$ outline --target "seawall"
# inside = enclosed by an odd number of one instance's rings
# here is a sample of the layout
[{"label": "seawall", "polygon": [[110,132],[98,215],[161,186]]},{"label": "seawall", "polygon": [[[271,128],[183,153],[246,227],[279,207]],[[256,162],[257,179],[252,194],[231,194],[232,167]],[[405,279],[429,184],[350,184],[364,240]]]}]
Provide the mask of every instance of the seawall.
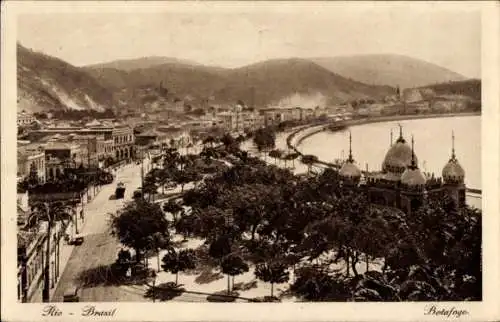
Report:
[{"label": "seawall", "polygon": [[[315,134],[329,129],[330,125],[340,124],[347,127],[373,123],[387,122],[418,119],[434,118],[455,117],[476,116],[480,116],[481,113],[472,112],[470,113],[460,113],[438,114],[412,115],[407,115],[389,116],[345,121],[334,123],[329,122],[324,124],[319,125],[317,124],[306,127],[302,127],[291,133],[286,140],[287,146],[301,156],[303,155],[298,148],[302,141]],[[340,165],[318,160],[317,163],[328,167],[339,168]],[[479,195],[482,193],[481,189],[467,188],[467,192]],[[360,171],[365,174],[364,170]]]},{"label": "seawall", "polygon": [[320,125],[316,124],[308,127],[303,127],[292,133],[288,136],[287,141],[288,147],[294,150],[298,153],[300,153],[297,148],[303,140],[315,134],[328,129],[330,125],[342,125],[347,127],[351,126],[355,126],[373,123],[389,122],[398,121],[420,119],[434,118],[455,117],[476,116],[480,116],[481,112],[469,112],[467,113],[459,113],[437,114],[402,115],[373,117],[361,119],[356,119],[334,123],[330,122],[326,122]]}]

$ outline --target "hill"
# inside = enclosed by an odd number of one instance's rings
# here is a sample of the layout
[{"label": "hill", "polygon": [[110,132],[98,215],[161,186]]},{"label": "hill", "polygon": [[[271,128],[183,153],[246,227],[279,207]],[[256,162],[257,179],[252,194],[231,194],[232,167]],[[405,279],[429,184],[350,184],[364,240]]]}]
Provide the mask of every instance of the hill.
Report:
[{"label": "hill", "polygon": [[174,100],[183,99],[188,96],[191,101],[198,102],[233,103],[241,99],[248,104],[262,107],[274,104],[301,105],[305,100],[318,99],[317,105],[328,103],[338,103],[353,99],[366,98],[380,98],[394,93],[394,89],[387,86],[373,86],[350,80],[331,72],[312,62],[302,59],[277,59],[263,62],[235,69],[225,69],[207,66],[172,63],[128,71],[106,68],[86,68],[103,86],[122,92],[133,92],[139,89],[156,89],[160,84],[168,91],[167,99]]},{"label": "hill", "polygon": [[437,96],[451,96],[449,95],[465,96],[470,98],[474,100],[481,101],[481,80],[477,79],[469,79],[469,80],[449,82],[445,83],[435,84],[423,87],[420,89],[429,89],[433,91]]},{"label": "hill", "polygon": [[86,69],[95,69],[108,68],[120,70],[125,71],[129,71],[137,69],[143,69],[166,64],[174,64],[193,65],[195,66],[200,64],[193,61],[176,58],[156,56],[151,56],[149,57],[145,57],[133,59],[116,60],[109,62],[90,65],[85,66]]},{"label": "hill", "polygon": [[89,75],[81,69],[56,58],[26,48],[19,44],[17,46],[17,83],[18,89],[17,94],[18,110],[24,110],[32,112],[41,112],[51,110],[61,111],[62,110],[89,110],[101,112],[108,108],[112,108],[114,103],[112,91],[103,86],[93,77]]},{"label": "hill", "polygon": [[434,64],[410,57],[399,55],[388,55],[365,55],[311,58],[310,60],[327,69],[344,77],[368,84],[379,85],[388,85],[393,87],[410,88],[425,86],[431,84],[465,80],[464,76]]},{"label": "hill", "polygon": [[302,59],[274,59],[227,71],[229,81],[224,88],[217,90],[215,96],[222,96],[229,100],[235,101],[240,98],[247,102],[254,101],[257,106],[267,105],[267,104],[302,105],[299,98],[309,99],[313,97],[323,97],[316,105],[335,104],[354,99],[369,98],[379,99],[394,92],[392,87],[372,86],[347,79],[324,68],[308,60]]}]

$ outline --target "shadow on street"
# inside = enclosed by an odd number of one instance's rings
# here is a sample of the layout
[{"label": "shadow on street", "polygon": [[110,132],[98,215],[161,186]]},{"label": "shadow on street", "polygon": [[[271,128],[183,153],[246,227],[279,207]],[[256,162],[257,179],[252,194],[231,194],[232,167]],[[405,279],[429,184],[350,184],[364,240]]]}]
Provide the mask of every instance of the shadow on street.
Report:
[{"label": "shadow on street", "polygon": [[126,277],[124,271],[115,264],[109,265],[102,265],[85,270],[81,272],[77,279],[79,285],[84,288],[88,287],[107,286],[137,285],[143,285],[147,280],[147,271],[142,271],[136,272],[130,277]]},{"label": "shadow on street", "polygon": [[212,272],[212,269],[207,269],[203,271],[202,271],[200,275],[195,278],[195,282],[198,284],[207,284],[223,278],[225,276],[219,272]]},{"label": "shadow on street", "polygon": [[233,291],[229,294],[228,295],[227,290],[223,290],[211,294],[206,297],[208,298],[206,298],[208,302],[233,302],[237,300],[240,293]]},{"label": "shadow on street", "polygon": [[153,289],[152,287],[148,288],[144,296],[144,297],[152,299],[153,297],[157,300],[162,301],[169,301],[183,294],[185,290],[181,284],[176,286],[174,282],[163,283],[158,285]]}]

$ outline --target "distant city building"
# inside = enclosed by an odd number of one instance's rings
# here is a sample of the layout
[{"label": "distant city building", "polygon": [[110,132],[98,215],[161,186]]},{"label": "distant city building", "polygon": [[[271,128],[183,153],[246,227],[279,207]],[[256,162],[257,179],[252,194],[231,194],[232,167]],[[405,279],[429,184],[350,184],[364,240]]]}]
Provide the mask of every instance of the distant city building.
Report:
[{"label": "distant city building", "polygon": [[79,145],[75,143],[61,142],[50,142],[45,145],[46,169],[46,176],[47,180],[52,180],[56,178],[63,173],[65,168],[75,168],[84,163],[83,162],[82,150]]},{"label": "distant city building", "polygon": [[132,158],[134,154],[134,137],[133,128],[127,125],[108,122],[100,122],[95,120],[84,125],[86,127],[64,126],[52,127],[31,132],[27,137],[31,140],[40,140],[40,137],[48,136],[57,134],[64,135],[74,134],[77,135],[87,135],[102,136],[103,138],[102,147],[106,146],[108,150],[104,149],[105,154],[109,155],[109,141],[111,139],[113,143],[111,156],[117,160],[123,160]]},{"label": "distant city building", "polygon": [[405,89],[403,92],[402,99],[404,102],[409,103],[415,102],[423,100],[423,97],[419,89]]},{"label": "distant city building", "polygon": [[45,182],[46,178],[45,169],[45,150],[41,147],[34,148],[25,146],[27,147],[19,146],[17,152],[17,174],[18,178],[25,178],[29,176],[32,171],[37,174],[38,179],[41,183]]},{"label": "distant city building", "polygon": [[31,114],[24,111],[17,113],[17,125],[19,126],[23,126],[28,125],[36,121],[36,118]]}]

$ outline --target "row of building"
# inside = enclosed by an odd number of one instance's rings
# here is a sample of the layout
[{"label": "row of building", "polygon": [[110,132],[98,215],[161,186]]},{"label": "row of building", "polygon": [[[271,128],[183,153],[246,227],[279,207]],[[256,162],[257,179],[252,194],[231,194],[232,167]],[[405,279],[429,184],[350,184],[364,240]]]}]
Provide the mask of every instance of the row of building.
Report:
[{"label": "row of building", "polygon": [[437,95],[430,89],[413,89],[406,89],[399,94],[386,97],[384,102],[371,103],[367,104],[360,104],[355,112],[360,116],[368,117],[372,116],[391,115],[436,113],[434,114],[445,113],[455,113],[464,111],[474,102],[470,97],[459,95]]},{"label": "row of building", "polygon": [[318,118],[322,116],[331,116],[346,112],[346,107],[339,106],[337,107],[318,107],[313,109],[297,107],[287,108],[266,108],[252,111],[246,110],[241,106],[237,106],[231,111],[227,111],[216,114],[214,117],[210,117],[212,124],[221,127],[227,132],[235,132],[252,131],[264,127],[277,125],[283,122],[298,121],[310,121]]},{"label": "row of building", "polygon": [[55,178],[68,167],[77,167],[81,165],[85,167],[96,167],[103,168],[110,164],[142,157],[142,153],[147,150],[149,146],[156,144],[179,147],[192,143],[189,134],[184,128],[177,126],[147,126],[143,129],[135,129],[129,124],[100,122],[95,120],[82,126],[55,126],[32,130],[23,136],[23,140],[18,140],[17,160],[18,164],[18,178],[23,178],[27,176],[33,171],[37,173],[39,180],[43,182]]},{"label": "row of building", "polygon": [[106,165],[106,160],[112,160],[116,162],[133,159],[140,156],[152,146],[168,146],[179,147],[193,144],[206,134],[216,129],[224,133],[240,133],[254,131],[260,128],[275,125],[289,121],[311,121],[322,116],[331,117],[346,113],[347,107],[336,107],[308,109],[299,107],[289,108],[269,108],[258,110],[244,108],[242,105],[237,105],[230,110],[219,111],[170,125],[168,120],[149,120],[145,117],[118,123],[113,120],[95,120],[83,124],[77,121],[69,122],[59,122],[55,120],[44,120],[40,123],[29,113],[23,112],[18,114],[18,122],[21,127],[35,122],[42,125],[23,134],[23,140],[18,141],[18,177],[27,177],[31,171],[35,171],[42,182],[56,177],[68,166],[102,167]]}]

